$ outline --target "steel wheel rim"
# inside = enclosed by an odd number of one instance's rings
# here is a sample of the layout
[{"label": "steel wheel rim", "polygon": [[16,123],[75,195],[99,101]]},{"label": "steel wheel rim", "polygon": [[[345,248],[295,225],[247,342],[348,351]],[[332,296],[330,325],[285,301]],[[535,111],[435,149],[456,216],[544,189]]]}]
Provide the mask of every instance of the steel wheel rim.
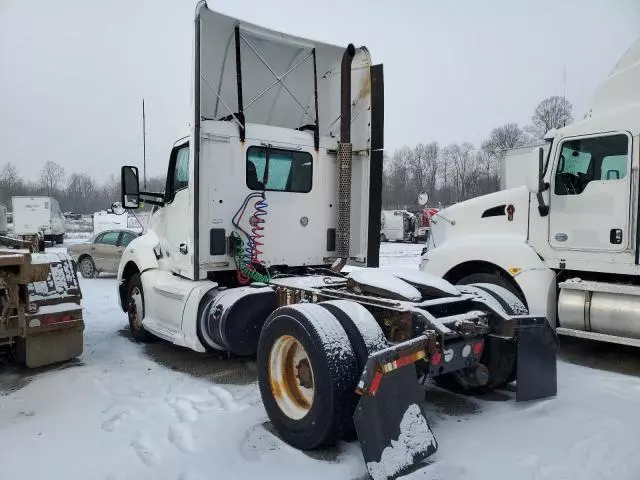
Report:
[{"label": "steel wheel rim", "polygon": [[81,263],[81,269],[84,276],[90,277],[94,274],[94,269],[92,261],[88,259],[84,259]]},{"label": "steel wheel rim", "polygon": [[137,286],[132,289],[130,297],[130,303],[129,316],[132,327],[136,330],[140,330],[142,326],[142,318],[143,305],[142,294],[139,288]]},{"label": "steel wheel rim", "polygon": [[285,335],[278,338],[272,346],[269,358],[269,381],[274,398],[280,409],[286,416],[294,420],[300,420],[308,414],[312,407],[315,395],[315,381],[312,364],[306,351],[300,342],[290,335]]}]

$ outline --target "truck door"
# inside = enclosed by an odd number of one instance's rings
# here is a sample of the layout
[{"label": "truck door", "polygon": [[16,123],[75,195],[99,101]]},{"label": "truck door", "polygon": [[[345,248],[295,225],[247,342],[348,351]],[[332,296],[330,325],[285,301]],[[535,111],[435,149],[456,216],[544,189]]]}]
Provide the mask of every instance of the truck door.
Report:
[{"label": "truck door", "polygon": [[189,182],[190,174],[190,152],[189,143],[181,143],[172,150],[169,165],[165,195],[165,206],[158,213],[163,217],[159,223],[160,229],[157,233],[160,239],[161,249],[168,261],[171,271],[181,276],[191,278],[193,270],[192,266],[193,244],[191,236],[193,221],[192,206],[190,200]]},{"label": "truck door", "polygon": [[550,196],[550,215],[549,244],[556,249],[620,252],[628,247],[630,236],[630,205],[631,183],[630,153],[632,149],[631,136],[626,133],[606,134],[567,138],[562,141],[557,149]]}]

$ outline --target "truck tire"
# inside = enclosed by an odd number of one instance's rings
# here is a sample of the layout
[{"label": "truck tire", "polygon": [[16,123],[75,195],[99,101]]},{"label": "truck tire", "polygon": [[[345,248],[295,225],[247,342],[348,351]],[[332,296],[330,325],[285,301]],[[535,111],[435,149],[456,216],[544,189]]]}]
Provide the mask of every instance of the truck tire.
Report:
[{"label": "truck tire", "polygon": [[131,336],[138,342],[147,343],[155,340],[157,338],[146,330],[142,323],[145,309],[144,304],[144,294],[140,274],[136,272],[128,282],[127,301],[127,310]]},{"label": "truck tire", "polygon": [[59,244],[57,245],[63,244],[64,240],[64,235],[59,235],[55,237],[55,244]]},{"label": "truck tire", "polygon": [[350,429],[357,397],[355,391],[359,377],[356,356],[345,331],[333,314],[317,304],[298,304],[279,308],[268,317],[261,333],[257,354],[259,385],[264,406],[274,427],[284,441],[299,449],[307,450],[333,443]]},{"label": "truck tire", "polygon": [[[436,378],[436,382],[445,388],[452,390],[462,390],[468,393],[483,393],[490,390],[501,388],[515,380],[516,374],[517,345],[511,341],[499,339],[492,339],[493,345],[486,345],[480,363],[487,365],[493,363],[490,357],[492,354],[497,356],[497,360],[493,367],[489,369],[489,380],[486,386],[480,387],[465,388],[457,382],[455,374],[444,375]],[[481,273],[475,273],[461,279],[456,285],[465,285],[469,289],[476,292],[480,295],[496,302],[495,306],[502,309],[507,315],[527,315],[528,310],[521,298],[521,293],[505,279],[495,274]]]}]

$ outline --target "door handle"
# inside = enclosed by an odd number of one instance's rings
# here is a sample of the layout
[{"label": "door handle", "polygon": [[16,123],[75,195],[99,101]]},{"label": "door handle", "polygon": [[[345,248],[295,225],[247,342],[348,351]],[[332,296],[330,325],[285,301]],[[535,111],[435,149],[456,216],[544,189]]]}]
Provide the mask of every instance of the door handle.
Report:
[{"label": "door handle", "polygon": [[620,229],[611,229],[610,232],[610,243],[613,244],[620,244],[622,243],[623,235],[623,231]]},{"label": "door handle", "polygon": [[179,246],[179,249],[180,253],[186,255],[188,252],[187,246],[185,243],[181,243]]}]

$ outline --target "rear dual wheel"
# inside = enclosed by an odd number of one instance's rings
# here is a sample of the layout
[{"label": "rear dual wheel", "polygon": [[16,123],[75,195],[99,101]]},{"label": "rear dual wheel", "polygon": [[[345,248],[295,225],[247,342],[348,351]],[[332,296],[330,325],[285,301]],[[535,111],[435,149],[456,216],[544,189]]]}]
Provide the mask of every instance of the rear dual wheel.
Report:
[{"label": "rear dual wheel", "polygon": [[[325,306],[321,304],[301,304],[279,308],[270,315],[263,328],[258,346],[257,359],[261,395],[265,408],[274,427],[286,442],[297,448],[306,450],[333,443],[338,439],[349,436],[353,430],[353,415],[358,399],[355,390],[362,370],[361,366],[371,352],[365,346],[373,344],[362,338],[367,336],[366,329],[359,330],[340,306]],[[370,332],[380,328],[375,320],[361,305],[352,304],[364,311],[362,315],[370,325]]]}]

